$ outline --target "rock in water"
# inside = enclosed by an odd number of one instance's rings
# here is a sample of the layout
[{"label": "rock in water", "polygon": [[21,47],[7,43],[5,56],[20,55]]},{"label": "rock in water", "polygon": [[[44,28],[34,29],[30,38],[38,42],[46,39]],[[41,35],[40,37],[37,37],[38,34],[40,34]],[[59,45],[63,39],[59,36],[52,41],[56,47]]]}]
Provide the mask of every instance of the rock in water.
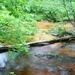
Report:
[{"label": "rock in water", "polygon": [[3,52],[5,53],[0,53],[0,68],[4,68],[5,66],[5,62],[6,62],[8,58],[7,57],[7,52]]}]

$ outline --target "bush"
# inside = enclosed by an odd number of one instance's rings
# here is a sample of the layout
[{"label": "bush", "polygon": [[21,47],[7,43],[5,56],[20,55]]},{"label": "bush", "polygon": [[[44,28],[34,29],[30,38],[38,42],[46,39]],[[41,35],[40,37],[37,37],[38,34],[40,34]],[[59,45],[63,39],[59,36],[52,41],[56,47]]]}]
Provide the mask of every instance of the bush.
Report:
[{"label": "bush", "polygon": [[61,23],[58,24],[51,27],[50,28],[47,33],[54,35],[58,37],[63,37],[65,35],[71,34],[69,32],[65,30],[65,29]]},{"label": "bush", "polygon": [[[15,45],[15,49],[16,48],[19,50],[23,50],[27,51],[27,48],[26,41],[30,40],[28,38],[32,39],[30,38],[32,37],[27,37],[36,33],[35,24],[35,22],[30,22],[32,23],[28,22],[23,22],[20,18],[16,18],[12,15],[10,15],[10,12],[8,10],[4,9],[5,10],[0,10],[0,14],[1,12],[0,17],[0,42],[5,43],[7,43],[7,45]],[[18,44],[24,44],[22,46],[18,47],[17,43]],[[27,38],[29,40],[26,40],[26,36]]]}]

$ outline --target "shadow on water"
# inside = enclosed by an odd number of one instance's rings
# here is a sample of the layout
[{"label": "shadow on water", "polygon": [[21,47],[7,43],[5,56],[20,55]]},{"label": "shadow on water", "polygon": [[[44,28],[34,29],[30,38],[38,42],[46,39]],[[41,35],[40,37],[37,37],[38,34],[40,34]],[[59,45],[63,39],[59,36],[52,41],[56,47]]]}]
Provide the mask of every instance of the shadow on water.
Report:
[{"label": "shadow on water", "polygon": [[[14,59],[10,58],[7,58],[6,56],[7,52],[5,53],[0,54],[0,67],[3,67],[1,68],[0,69],[0,75],[11,75],[10,72],[14,72],[15,74],[16,75],[75,75],[75,46],[74,48],[75,44],[75,43],[70,43],[66,46],[63,48],[61,48],[61,43],[55,43],[57,44],[53,44],[39,47],[31,47],[29,52],[27,53],[22,52],[24,53],[18,53]],[[3,62],[6,61],[6,63]]]}]

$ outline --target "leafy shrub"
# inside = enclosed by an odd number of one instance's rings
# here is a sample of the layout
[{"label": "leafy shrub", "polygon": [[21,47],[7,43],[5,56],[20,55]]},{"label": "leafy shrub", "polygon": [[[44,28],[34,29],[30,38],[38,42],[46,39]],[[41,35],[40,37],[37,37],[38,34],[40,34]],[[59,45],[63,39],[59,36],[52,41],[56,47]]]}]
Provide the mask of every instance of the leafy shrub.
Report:
[{"label": "leafy shrub", "polygon": [[63,26],[64,25],[58,24],[56,25],[55,25],[51,27],[50,28],[47,33],[49,33],[53,35],[55,35],[59,37],[64,36],[64,34],[68,33]]},{"label": "leafy shrub", "polygon": [[[73,6],[73,8],[74,10],[75,2],[73,1],[72,0],[70,4],[70,0],[37,0],[39,1],[33,0],[6,0],[8,1],[4,0],[1,0],[0,3],[1,4],[0,7],[1,5],[0,9],[2,9],[2,6],[6,7],[7,10],[10,11],[10,15],[12,15],[17,18],[21,17],[19,18],[22,20],[24,20],[31,21],[35,19],[36,20],[41,20],[56,21],[61,21],[63,19],[67,18],[67,12],[64,7],[63,2],[65,4],[66,8],[68,11],[69,17],[72,17],[73,16],[72,9]],[[39,16],[39,17],[36,16],[40,15]],[[71,4],[72,6],[71,8]]]},{"label": "leafy shrub", "polygon": [[[10,15],[10,12],[6,10],[4,11],[5,10],[0,10],[1,14],[0,15],[0,41],[6,43],[8,43],[9,46],[11,44],[16,46],[14,47],[20,50],[24,50],[27,51],[26,39],[24,38],[28,37],[26,38],[31,38],[27,36],[29,36],[36,33],[35,24],[34,22],[28,23],[30,22],[24,22],[22,21],[18,18],[16,18],[12,15]],[[23,44],[23,45],[19,47],[17,44]]]}]

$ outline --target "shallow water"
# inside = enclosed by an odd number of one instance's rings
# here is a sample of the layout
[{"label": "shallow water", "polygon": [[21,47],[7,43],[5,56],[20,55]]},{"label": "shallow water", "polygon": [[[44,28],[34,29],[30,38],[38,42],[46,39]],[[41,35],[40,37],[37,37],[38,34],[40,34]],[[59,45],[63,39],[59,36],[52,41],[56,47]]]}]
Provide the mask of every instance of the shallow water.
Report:
[{"label": "shallow water", "polygon": [[[61,48],[61,43],[55,43],[57,44],[53,44],[40,47],[31,47],[29,53],[23,53],[25,52],[21,53],[18,53],[15,59],[8,59],[9,60],[5,63],[6,65],[5,64],[5,68],[1,69],[3,68],[0,69],[0,75],[10,75],[10,72],[14,72],[15,74],[16,75],[74,75],[75,73],[75,53],[73,45],[75,45],[75,43],[70,43],[66,46],[63,48]],[[0,58],[4,58],[0,60],[0,63],[4,63],[4,62],[7,58],[6,57],[6,53],[2,53],[0,56],[2,57]],[[53,56],[49,58],[46,56],[38,56],[39,54],[42,55],[42,54],[46,54],[46,55],[48,54],[53,55]],[[58,58],[57,55],[60,56],[61,54],[61,59],[59,56]],[[2,66],[0,67],[4,67],[4,65]],[[55,54],[56,56],[54,56]]]}]

